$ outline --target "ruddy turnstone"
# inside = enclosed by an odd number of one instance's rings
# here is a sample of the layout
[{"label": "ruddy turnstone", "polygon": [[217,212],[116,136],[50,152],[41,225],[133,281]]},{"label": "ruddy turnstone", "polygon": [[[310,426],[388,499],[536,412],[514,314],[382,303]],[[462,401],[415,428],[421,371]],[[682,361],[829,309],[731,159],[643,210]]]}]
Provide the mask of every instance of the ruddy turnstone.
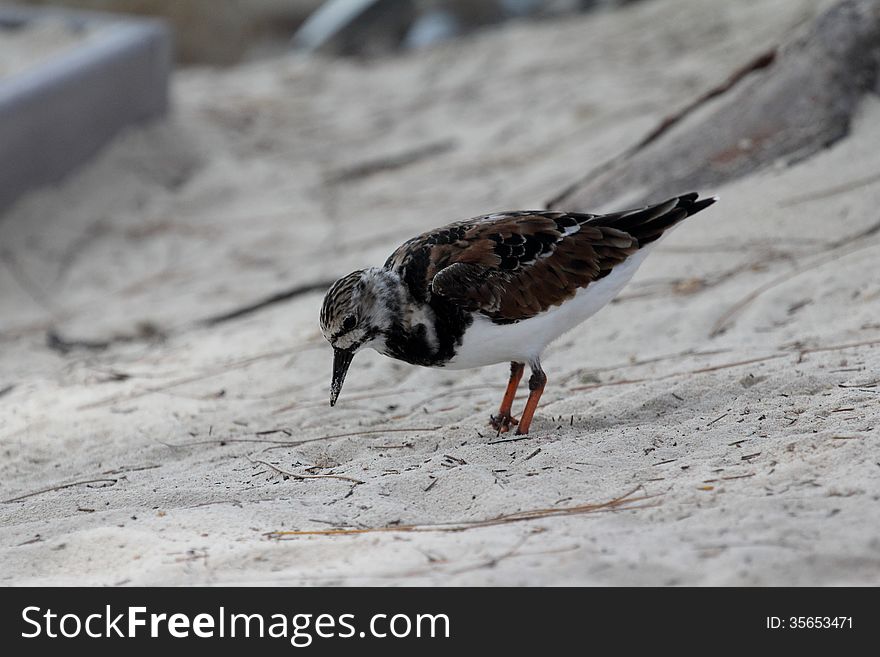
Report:
[{"label": "ruddy turnstone", "polygon": [[[321,331],[334,349],[330,404],[334,406],[355,353],[368,346],[387,356],[416,365],[461,369],[510,362],[510,377],[498,414],[491,417],[491,425],[501,433],[518,424],[517,434],[527,434],[547,379],[539,361],[544,347],[600,310],[621,291],[660,237],[679,222],[713,204],[718,197],[699,199],[696,192],[638,209],[608,214],[587,214],[551,211],[518,211],[489,214],[437,228],[403,243],[382,266],[356,271],[334,282],[325,296],[320,316]],[[529,396],[519,421],[511,415],[512,403],[526,363],[530,366]]]}]

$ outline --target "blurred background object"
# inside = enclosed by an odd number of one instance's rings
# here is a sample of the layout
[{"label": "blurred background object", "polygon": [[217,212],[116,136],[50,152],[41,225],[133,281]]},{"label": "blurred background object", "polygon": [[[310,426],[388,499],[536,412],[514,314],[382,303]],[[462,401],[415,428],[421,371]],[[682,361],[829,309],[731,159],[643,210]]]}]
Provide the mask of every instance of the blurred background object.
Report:
[{"label": "blurred background object", "polygon": [[304,52],[323,51],[346,55],[376,55],[396,50],[404,41],[408,31],[418,15],[415,0],[329,0],[313,13],[293,37],[293,47]]},{"label": "blurred background object", "polygon": [[174,29],[177,60],[182,64],[231,65],[247,59],[276,53],[287,48],[290,37],[309,15],[322,4],[321,0],[54,0],[4,0],[0,4],[63,7],[163,18]]},{"label": "blurred background object", "polygon": [[128,18],[121,20],[111,15],[84,12],[0,7],[0,213],[25,191],[43,184],[56,182],[87,160],[127,126],[160,116],[166,111],[168,103],[168,82],[171,66],[171,37],[165,26],[160,21]]},{"label": "blurred background object", "polygon": [[18,0],[14,3],[4,0],[0,4],[57,6],[158,17],[167,21],[175,31],[176,55],[179,63],[225,66],[290,50],[292,34],[294,48],[308,52],[319,51],[329,54],[352,56],[374,56],[406,49],[426,47],[511,19],[546,18],[570,13],[617,7],[645,0],[216,0]]},{"label": "blurred background object", "polygon": [[[189,0],[185,2],[163,0],[0,0],[0,157],[0,211],[31,187],[56,181],[82,163],[126,125],[163,114],[166,107],[171,51],[180,65],[226,66],[293,53],[370,58],[427,48],[509,20],[549,17],[627,4],[636,0],[323,0]],[[173,31],[173,52],[171,33],[157,21],[144,21],[144,17],[158,18]],[[15,75],[31,68],[27,76]]]},{"label": "blurred background object", "polygon": [[296,49],[308,52],[319,51],[342,55],[379,55],[401,50],[429,47],[508,20],[527,18],[547,18],[572,13],[627,4],[637,0],[327,0],[308,19],[295,35],[293,43]]}]

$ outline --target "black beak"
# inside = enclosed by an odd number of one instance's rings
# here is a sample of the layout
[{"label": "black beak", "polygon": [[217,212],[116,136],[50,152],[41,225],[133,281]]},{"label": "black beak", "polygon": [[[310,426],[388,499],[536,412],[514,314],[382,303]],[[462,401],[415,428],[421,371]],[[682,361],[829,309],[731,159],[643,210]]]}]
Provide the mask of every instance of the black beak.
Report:
[{"label": "black beak", "polygon": [[333,372],[330,390],[330,407],[334,406],[341,391],[345,377],[354,356],[355,350],[334,349]]}]

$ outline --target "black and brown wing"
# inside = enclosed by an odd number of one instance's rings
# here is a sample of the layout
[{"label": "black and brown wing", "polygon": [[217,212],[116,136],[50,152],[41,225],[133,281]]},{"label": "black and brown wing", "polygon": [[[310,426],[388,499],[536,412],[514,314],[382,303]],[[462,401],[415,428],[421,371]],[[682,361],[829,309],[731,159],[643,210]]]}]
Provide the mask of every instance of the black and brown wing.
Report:
[{"label": "black and brown wing", "polygon": [[428,302],[432,295],[438,295],[468,310],[480,312],[500,323],[527,319],[574,296],[578,290],[603,277],[643,246],[656,240],[667,230],[689,216],[712,204],[716,198],[698,199],[697,194],[687,194],[655,205],[628,211],[602,215],[541,211],[510,212],[488,215],[449,225],[413,239],[401,246],[389,259],[385,266],[397,270],[418,300]]}]

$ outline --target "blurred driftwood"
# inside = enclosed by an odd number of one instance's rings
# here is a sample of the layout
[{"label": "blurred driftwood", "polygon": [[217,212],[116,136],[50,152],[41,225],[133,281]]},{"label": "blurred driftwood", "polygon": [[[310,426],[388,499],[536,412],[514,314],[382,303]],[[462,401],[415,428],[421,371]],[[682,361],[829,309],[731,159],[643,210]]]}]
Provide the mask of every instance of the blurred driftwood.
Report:
[{"label": "blurred driftwood", "polygon": [[592,172],[548,202],[548,207],[591,212],[622,203],[632,205],[694,189],[709,189],[779,161],[791,163],[808,157],[846,136],[862,95],[878,91],[878,70],[880,66],[880,0],[843,0],[821,15],[808,28],[775,51],[763,55],[675,115],[666,118],[658,127],[632,148]]},{"label": "blurred driftwood", "polygon": [[270,295],[259,300],[201,320],[198,325],[212,326],[249,315],[268,307],[309,293],[326,291],[332,284],[333,280],[328,280],[304,284],[299,284]]}]

